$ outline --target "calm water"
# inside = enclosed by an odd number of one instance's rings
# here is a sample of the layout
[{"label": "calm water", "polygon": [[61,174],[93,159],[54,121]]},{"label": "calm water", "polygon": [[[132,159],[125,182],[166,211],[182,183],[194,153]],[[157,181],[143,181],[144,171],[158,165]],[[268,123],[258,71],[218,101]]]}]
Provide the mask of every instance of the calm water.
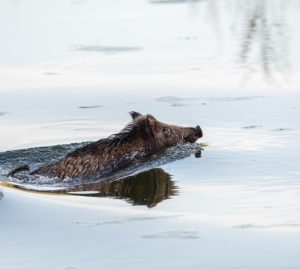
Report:
[{"label": "calm water", "polygon": [[[299,158],[300,146],[299,102],[300,36],[299,29],[300,1],[296,0],[201,0],[168,0],[160,1],[132,0],[98,1],[94,0],[42,1],[2,0],[0,4],[0,28],[2,35],[0,46],[0,176],[3,181],[0,187],[0,267],[9,269],[22,268],[61,268],[66,269],[121,268],[202,268],[221,269],[225,268],[274,269],[299,268],[300,226],[300,177]],[[119,131],[130,120],[128,113],[132,110],[152,114],[162,121],[189,126],[201,125],[205,136],[199,141],[205,145],[201,158],[195,158],[191,148],[172,151],[135,171],[133,175],[114,181],[86,183],[67,182],[61,183],[46,181],[8,184],[5,175],[12,167],[22,163],[36,165],[57,158],[83,142],[95,140]]]}]

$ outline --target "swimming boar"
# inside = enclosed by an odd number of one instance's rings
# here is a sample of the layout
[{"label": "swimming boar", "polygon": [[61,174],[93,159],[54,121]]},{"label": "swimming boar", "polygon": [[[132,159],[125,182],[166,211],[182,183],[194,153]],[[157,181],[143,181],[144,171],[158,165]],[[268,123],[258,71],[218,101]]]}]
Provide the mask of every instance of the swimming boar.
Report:
[{"label": "swimming boar", "polygon": [[[118,133],[112,135],[107,138],[99,140],[77,149],[70,153],[62,159],[55,163],[38,168],[30,173],[32,175],[41,175],[49,177],[54,177],[62,179],[67,178],[79,178],[83,179],[107,177],[131,165],[142,161],[148,157],[180,142],[185,142],[194,143],[199,138],[203,136],[201,128],[197,125],[195,128],[189,127],[182,127],[175,125],[164,124],[151,115],[145,115],[132,111],[130,113],[132,118],[132,122],[128,124],[125,128]],[[10,172],[9,176],[13,176],[17,173],[23,170],[29,170],[29,166],[22,166]]]}]

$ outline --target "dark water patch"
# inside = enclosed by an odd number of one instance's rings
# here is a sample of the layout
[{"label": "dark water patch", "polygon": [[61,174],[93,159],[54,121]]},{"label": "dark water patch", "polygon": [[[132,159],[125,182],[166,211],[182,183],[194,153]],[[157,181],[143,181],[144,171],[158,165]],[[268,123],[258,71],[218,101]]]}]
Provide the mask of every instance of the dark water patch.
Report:
[{"label": "dark water patch", "polygon": [[4,195],[3,194],[0,190],[0,201],[2,199]]},{"label": "dark water patch", "polygon": [[244,101],[255,100],[264,98],[267,96],[242,96],[238,97],[213,97],[206,99],[210,101],[221,102],[227,102]]},{"label": "dark water patch", "polygon": [[197,239],[201,238],[199,231],[193,230],[173,230],[169,231],[165,231],[147,234],[142,235],[142,238],[147,239]]},{"label": "dark water patch", "polygon": [[290,131],[294,130],[291,128],[277,128],[269,130],[273,132],[279,132]]},{"label": "dark water patch", "polygon": [[279,227],[300,227],[300,223],[288,222],[286,223],[275,224],[263,225],[259,225],[251,223],[249,224],[243,224],[234,226],[231,228],[240,229],[249,229],[253,228],[258,229],[278,228]]},{"label": "dark water patch", "polygon": [[171,105],[172,106],[178,106],[199,105],[206,105],[208,101],[209,102],[231,102],[244,101],[248,101],[260,99],[265,98],[265,96],[248,96],[228,97],[208,97],[210,98],[205,97],[201,98],[193,97],[188,97],[168,96],[163,96],[155,99],[155,101],[160,102],[167,103]]},{"label": "dark water patch", "polygon": [[244,129],[255,129],[260,128],[263,126],[261,125],[251,125],[242,127]]},{"label": "dark water patch", "polygon": [[112,54],[128,52],[141,51],[142,49],[142,47],[129,46],[110,46],[92,45],[81,45],[75,47],[75,50],[80,51],[95,52],[99,52],[103,53]]},{"label": "dark water patch", "polygon": [[100,226],[105,225],[118,224],[122,224],[125,222],[121,220],[112,220],[110,221],[76,221],[75,224],[86,226]]},{"label": "dark water patch", "polygon": [[139,216],[131,217],[123,219],[117,219],[109,220],[101,221],[103,220],[95,221],[79,221],[73,222],[76,224],[86,226],[96,226],[111,225],[122,224],[130,222],[149,221],[158,221],[172,219],[184,216],[182,215],[161,215],[159,216]]},{"label": "dark water patch", "polygon": [[101,108],[104,106],[100,105],[90,105],[86,106],[80,106],[77,108],[82,109],[90,109]]},{"label": "dark water patch", "polygon": [[7,114],[9,112],[1,112],[0,110],[0,116],[3,116]]},{"label": "dark water patch", "polygon": [[199,98],[189,97],[185,97],[169,96],[161,96],[163,97],[159,97],[155,99],[156,101],[161,102],[172,103],[177,102],[190,101],[199,100]]},{"label": "dark water patch", "polygon": [[166,96],[162,96],[155,99],[155,101],[160,102],[167,103],[172,106],[175,107],[183,107],[185,106],[197,104],[196,102],[200,100],[200,98],[188,97],[167,96]]},{"label": "dark water patch", "polygon": [[152,4],[178,4],[193,3],[200,2],[204,0],[150,0],[149,2]]},{"label": "dark water patch", "polygon": [[53,76],[60,75],[60,73],[54,72],[45,72],[43,73],[44,75]]},{"label": "dark water patch", "polygon": [[171,104],[171,106],[176,107],[182,107],[187,105],[188,104],[178,103],[173,103],[175,104]]}]

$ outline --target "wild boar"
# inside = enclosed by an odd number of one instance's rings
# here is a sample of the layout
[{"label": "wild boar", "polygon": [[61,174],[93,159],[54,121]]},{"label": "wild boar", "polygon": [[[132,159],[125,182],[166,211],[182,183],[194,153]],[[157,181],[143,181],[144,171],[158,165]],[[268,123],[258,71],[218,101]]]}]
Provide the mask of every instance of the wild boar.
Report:
[{"label": "wild boar", "polygon": [[[151,115],[143,115],[137,112],[130,112],[132,120],[125,128],[118,133],[112,135],[107,138],[99,140],[77,149],[67,155],[62,159],[55,163],[41,167],[31,172],[30,175],[39,175],[63,179],[68,178],[78,178],[80,179],[101,178],[109,176],[136,163],[141,162],[150,156],[178,143],[183,142],[195,143],[198,138],[203,136],[202,129],[198,126],[194,127],[184,127],[166,124],[159,121]],[[29,170],[29,167],[25,165],[16,169],[9,173],[9,176],[13,176],[17,173],[23,170]]]}]

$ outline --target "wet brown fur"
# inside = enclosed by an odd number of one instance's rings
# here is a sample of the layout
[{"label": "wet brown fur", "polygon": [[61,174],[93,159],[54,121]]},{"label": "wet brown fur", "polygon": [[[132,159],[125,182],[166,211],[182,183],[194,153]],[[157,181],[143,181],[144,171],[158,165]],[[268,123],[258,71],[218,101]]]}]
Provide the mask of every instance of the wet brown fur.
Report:
[{"label": "wet brown fur", "polygon": [[[180,142],[195,142],[198,138],[202,137],[202,132],[199,126],[195,128],[181,127],[174,125],[170,125],[160,122],[151,115],[145,115],[135,112],[130,112],[133,121],[126,126],[122,131],[107,138],[102,139],[77,149],[69,154],[61,160],[56,163],[39,168],[29,173],[32,175],[41,175],[60,178],[80,178],[103,177],[123,169],[167,147],[172,146]],[[9,174],[12,176],[21,170],[17,168]]]}]

